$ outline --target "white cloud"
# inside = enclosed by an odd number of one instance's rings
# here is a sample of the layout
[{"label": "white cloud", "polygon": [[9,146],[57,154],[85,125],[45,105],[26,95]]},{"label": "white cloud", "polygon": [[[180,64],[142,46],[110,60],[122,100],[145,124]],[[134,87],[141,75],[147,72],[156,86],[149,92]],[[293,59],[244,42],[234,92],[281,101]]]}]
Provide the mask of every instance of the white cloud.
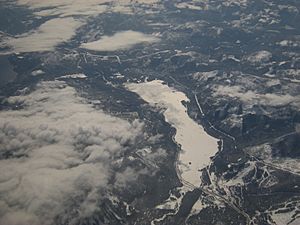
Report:
[{"label": "white cloud", "polygon": [[18,52],[28,52],[45,51],[49,51],[53,50],[58,45],[67,41],[71,39],[75,33],[75,31],[78,27],[82,25],[81,21],[69,17],[67,18],[57,18],[49,20],[44,23],[37,29],[27,33],[14,37],[9,37],[1,44],[13,48],[9,51]]},{"label": "white cloud", "polygon": [[[129,122],[125,120],[110,116],[103,112],[95,109],[82,98],[78,96],[74,88],[67,86],[63,81],[41,82],[36,90],[27,95],[10,97],[6,100],[11,104],[22,104],[22,109],[0,111],[0,224],[11,225],[42,225],[55,224],[54,218],[58,216],[70,224],[82,217],[88,216],[95,211],[105,191],[109,186],[108,180],[113,176],[116,162],[128,148],[134,144],[137,138],[143,135],[143,124],[138,121]],[[115,185],[118,187],[137,178],[140,173],[136,170],[134,176],[129,176],[134,169],[127,167],[125,176],[120,173],[116,174]]]},{"label": "white cloud", "polygon": [[[156,7],[152,4],[159,2],[156,0],[140,0],[133,2],[129,0],[110,1],[106,0],[88,0],[84,1],[80,0],[53,0],[49,1],[31,0],[17,0],[16,4],[30,8],[36,16],[43,17],[52,17],[52,19],[48,20],[39,27],[33,30],[14,37],[10,36],[6,36],[6,40],[2,40],[1,47],[5,48],[10,46],[10,50],[1,52],[1,54],[10,54],[13,52],[26,52],[49,51],[54,50],[56,46],[69,40],[76,34],[76,30],[81,26],[86,23],[89,16],[95,16],[107,12],[115,12],[129,14],[139,5],[136,4],[145,4],[152,7]],[[145,36],[146,42],[150,42],[150,37]],[[132,38],[143,38],[136,36],[132,36]]]},{"label": "white cloud", "polygon": [[82,44],[81,47],[82,48],[90,50],[99,51],[111,51],[122,50],[131,48],[135,45],[142,43],[151,43],[158,42],[159,38],[155,37],[155,36],[144,34],[143,33],[130,30],[126,31],[122,31],[117,33],[112,36],[104,36],[99,40],[93,42],[85,43]]},{"label": "white cloud", "polygon": [[105,12],[110,11],[123,12],[128,13],[131,9],[134,4],[135,3],[152,5],[158,2],[158,0],[138,0],[134,1],[128,0],[84,0],[86,1],[78,0],[53,0],[49,1],[31,0],[19,0],[16,2],[20,5],[24,5],[29,7],[35,10],[36,14],[42,16],[49,16],[58,15],[62,17],[69,16],[75,16],[96,15]]},{"label": "white cloud", "polygon": [[281,106],[285,105],[290,104],[297,108],[300,108],[300,96],[293,96],[288,94],[278,95],[280,94],[269,93],[263,94],[257,93],[251,90],[244,90],[239,86],[227,86],[219,85],[214,88],[214,95],[217,96],[228,96],[233,98],[237,98],[239,99],[247,105],[251,105],[256,104],[274,106]]}]

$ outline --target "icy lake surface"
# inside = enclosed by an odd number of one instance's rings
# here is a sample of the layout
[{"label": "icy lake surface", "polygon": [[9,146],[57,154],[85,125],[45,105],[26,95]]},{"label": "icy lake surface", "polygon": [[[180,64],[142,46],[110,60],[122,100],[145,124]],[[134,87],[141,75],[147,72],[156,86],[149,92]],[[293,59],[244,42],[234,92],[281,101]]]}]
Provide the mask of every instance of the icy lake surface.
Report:
[{"label": "icy lake surface", "polygon": [[188,102],[189,100],[187,96],[183,92],[177,91],[165,84],[160,80],[153,80],[153,81],[141,83],[132,83],[125,85],[129,90],[138,94],[146,102],[157,107],[165,109],[164,112],[165,119],[170,125],[176,129],[176,133],[174,138],[177,144],[181,145],[181,151],[178,157],[177,165],[182,181],[192,184],[195,186],[199,186],[201,182],[199,170],[210,164],[210,157],[214,156],[218,150],[217,139],[209,135],[204,131],[203,127],[190,118],[187,112],[187,108],[181,103],[184,101]]}]

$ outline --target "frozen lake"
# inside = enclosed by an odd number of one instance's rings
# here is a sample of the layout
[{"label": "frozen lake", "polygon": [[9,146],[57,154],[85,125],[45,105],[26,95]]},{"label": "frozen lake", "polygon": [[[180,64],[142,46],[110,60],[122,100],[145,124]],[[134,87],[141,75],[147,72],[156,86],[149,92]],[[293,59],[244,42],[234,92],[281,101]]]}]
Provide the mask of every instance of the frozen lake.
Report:
[{"label": "frozen lake", "polygon": [[214,156],[217,153],[218,149],[217,139],[209,135],[204,131],[203,127],[190,118],[187,112],[187,108],[182,103],[182,101],[189,101],[188,97],[183,92],[177,91],[165,84],[160,80],[153,80],[153,81],[141,83],[132,83],[125,85],[129,90],[136,93],[145,101],[152,105],[165,109],[164,114],[166,122],[176,129],[176,133],[174,137],[176,143],[181,146],[181,151],[178,157],[177,167],[179,171],[179,175],[183,181],[193,184],[195,186],[199,186],[201,182],[200,177],[200,170],[210,163],[210,157]]}]

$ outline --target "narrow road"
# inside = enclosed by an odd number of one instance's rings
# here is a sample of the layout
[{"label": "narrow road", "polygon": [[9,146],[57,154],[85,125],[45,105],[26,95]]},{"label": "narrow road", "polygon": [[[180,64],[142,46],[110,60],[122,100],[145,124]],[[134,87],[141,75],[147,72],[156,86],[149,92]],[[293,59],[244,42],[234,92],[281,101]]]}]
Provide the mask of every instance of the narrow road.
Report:
[{"label": "narrow road", "polygon": [[[199,188],[205,193],[209,195],[211,195],[218,198],[225,203],[235,210],[237,212],[246,218],[247,224],[248,225],[252,224],[251,223],[251,220],[250,216],[237,206],[235,204],[231,202],[223,196],[216,193],[212,191],[202,187]],[[212,125],[207,119],[206,121],[208,124],[210,129],[213,129],[215,132],[220,134],[220,136],[226,137],[230,139],[232,142],[235,143],[235,138],[232,136],[224,132],[219,130]],[[205,115],[200,104],[196,93],[194,92],[193,92],[195,100],[196,103],[202,118],[203,120],[205,116]],[[236,147],[236,145],[234,144],[234,147],[235,149]],[[197,188],[196,186],[195,188]]]}]

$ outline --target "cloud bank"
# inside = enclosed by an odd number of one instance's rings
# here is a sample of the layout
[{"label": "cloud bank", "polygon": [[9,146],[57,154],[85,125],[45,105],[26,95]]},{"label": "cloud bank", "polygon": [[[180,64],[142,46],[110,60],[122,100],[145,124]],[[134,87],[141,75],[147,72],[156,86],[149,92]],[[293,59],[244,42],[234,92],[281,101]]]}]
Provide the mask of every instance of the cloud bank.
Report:
[{"label": "cloud bank", "polygon": [[[0,111],[0,224],[11,225],[42,225],[59,224],[57,218],[67,224],[75,224],[81,219],[89,216],[98,209],[99,202],[105,194],[105,190],[111,185],[121,186],[137,178],[137,172],[132,168],[126,168],[124,174],[114,174],[114,170],[124,151],[128,150],[143,133],[143,124],[138,121],[129,122],[125,120],[110,116],[103,112],[95,109],[82,98],[78,96],[74,88],[61,81],[41,82],[34,91],[27,95],[10,97],[6,100],[11,104],[16,104],[20,106],[19,110]],[[134,177],[129,176],[134,173]]]},{"label": "cloud bank", "polygon": [[151,43],[158,42],[159,38],[153,36],[130,30],[126,31],[122,31],[117,33],[112,36],[104,36],[99,40],[92,42],[82,44],[81,47],[82,48],[90,50],[99,51],[112,51],[128,49],[138,44],[145,43]]}]

